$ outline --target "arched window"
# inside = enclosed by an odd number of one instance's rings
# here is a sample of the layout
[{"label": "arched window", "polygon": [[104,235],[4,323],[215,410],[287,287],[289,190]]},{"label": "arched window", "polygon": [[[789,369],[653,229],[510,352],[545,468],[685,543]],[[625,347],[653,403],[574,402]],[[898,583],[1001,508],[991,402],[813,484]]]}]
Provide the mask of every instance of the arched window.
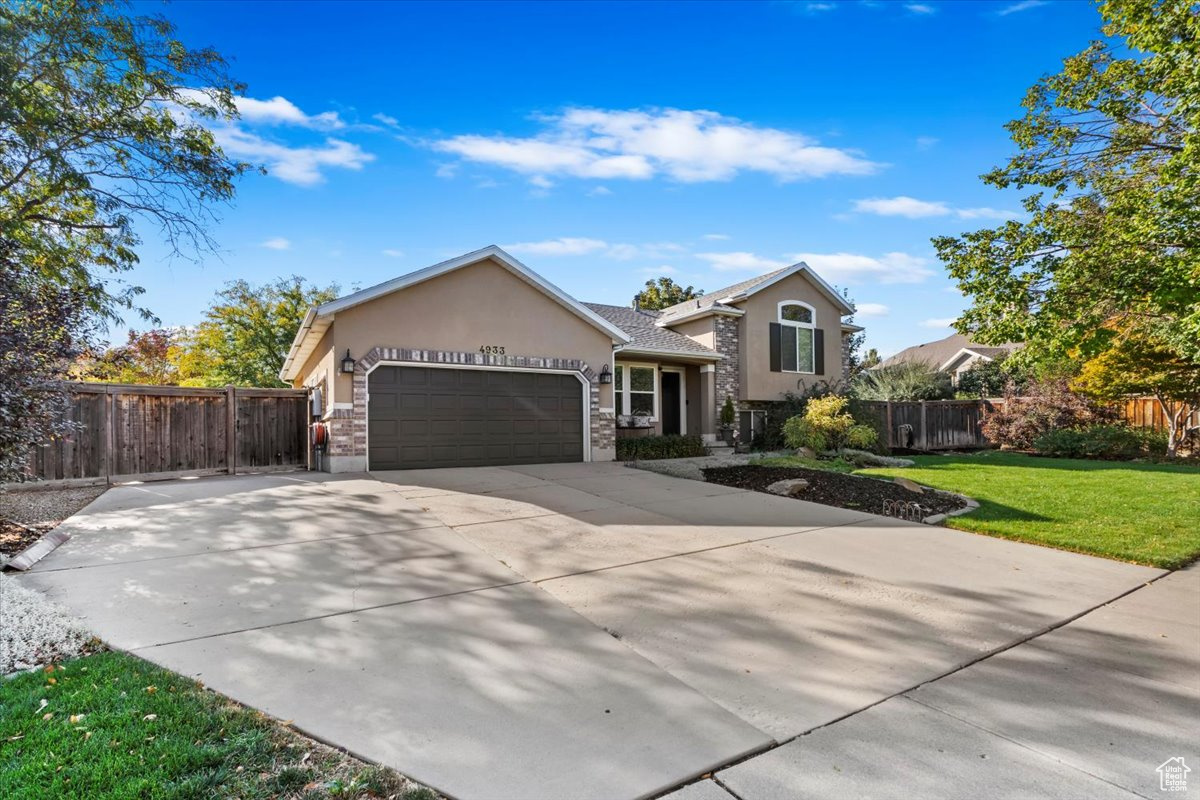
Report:
[{"label": "arched window", "polygon": [[781,327],[780,356],[782,371],[815,374],[815,330],[816,326],[815,311],[812,306],[801,301],[785,300],[778,304],[778,321]]}]

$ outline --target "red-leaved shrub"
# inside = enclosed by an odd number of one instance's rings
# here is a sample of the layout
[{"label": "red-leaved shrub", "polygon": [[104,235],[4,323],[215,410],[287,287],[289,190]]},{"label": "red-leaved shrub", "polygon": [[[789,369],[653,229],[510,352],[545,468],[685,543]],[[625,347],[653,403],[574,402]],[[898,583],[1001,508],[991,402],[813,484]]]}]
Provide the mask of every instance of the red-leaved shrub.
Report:
[{"label": "red-leaved shrub", "polygon": [[984,434],[994,446],[1023,450],[1032,449],[1034,441],[1050,431],[1109,423],[1116,419],[1115,411],[1069,389],[1067,380],[1062,379],[1031,383],[1022,396],[1006,395],[1003,402],[985,413],[981,426]]}]

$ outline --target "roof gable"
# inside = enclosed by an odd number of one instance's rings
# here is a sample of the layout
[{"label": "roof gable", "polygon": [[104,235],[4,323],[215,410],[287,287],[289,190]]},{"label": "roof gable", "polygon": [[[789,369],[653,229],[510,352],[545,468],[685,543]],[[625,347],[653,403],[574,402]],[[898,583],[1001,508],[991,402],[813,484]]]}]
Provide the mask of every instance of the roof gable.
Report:
[{"label": "roof gable", "polygon": [[309,309],[295,337],[280,373],[281,380],[290,381],[317,341],[329,327],[337,313],[433,279],[457,270],[488,260],[495,262],[572,313],[609,336],[615,344],[627,344],[632,338],[617,326],[602,317],[535,272],[498,246],[491,245],[486,247],[398,277]]},{"label": "roof gable", "polygon": [[710,309],[715,313],[722,309],[730,309],[731,304],[737,303],[793,275],[803,274],[810,279],[816,289],[824,295],[844,314],[854,313],[854,307],[839,293],[804,262],[799,262],[791,266],[773,271],[706,294],[698,298],[673,305],[663,310],[658,324],[667,325]]}]

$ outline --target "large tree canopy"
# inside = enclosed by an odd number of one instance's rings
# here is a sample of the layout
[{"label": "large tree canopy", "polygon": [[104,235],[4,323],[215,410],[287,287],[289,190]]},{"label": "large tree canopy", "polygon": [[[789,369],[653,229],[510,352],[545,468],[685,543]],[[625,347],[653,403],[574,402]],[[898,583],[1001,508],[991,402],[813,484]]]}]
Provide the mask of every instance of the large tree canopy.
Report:
[{"label": "large tree canopy", "polygon": [[983,342],[1027,341],[1020,358],[1062,357],[1091,358],[1117,345],[1112,331],[1136,329],[1185,360],[1200,363],[1200,17],[1193,3],[1182,0],[1107,0],[1099,5],[1108,38],[1065,60],[1061,73],[1043,78],[1024,98],[1025,115],[1007,126],[1019,151],[1007,164],[985,175],[983,180],[999,188],[1036,189],[1024,202],[1027,217],[990,229],[934,240],[937,250],[972,305],[960,318],[958,329]]},{"label": "large tree canopy", "polygon": [[285,386],[277,376],[308,308],[338,297],[338,286],[318,287],[309,284],[300,276],[294,276],[256,287],[243,280],[232,282],[219,292],[207,312],[205,321],[184,337],[174,358],[178,364],[180,381],[183,385],[204,386],[240,385],[245,386]]},{"label": "large tree canopy", "polygon": [[690,299],[694,299],[703,295],[703,291],[695,289],[691,286],[683,287],[669,277],[664,276],[654,280],[646,280],[645,288],[634,296],[634,301],[639,308],[650,310],[659,310]]},{"label": "large tree canopy", "polygon": [[226,158],[205,123],[237,116],[233,97],[241,88],[228,77],[224,60],[211,49],[193,50],[173,38],[173,27],[161,18],[127,16],[124,4],[87,0],[14,0],[0,5],[0,237],[15,240],[21,249],[24,266],[54,284],[85,293],[93,310],[113,317],[121,307],[132,307],[139,288],[117,283],[113,277],[137,264],[137,221],[156,228],[177,253],[192,255],[213,248],[206,229],[215,205],[234,196],[234,180],[250,165]]}]

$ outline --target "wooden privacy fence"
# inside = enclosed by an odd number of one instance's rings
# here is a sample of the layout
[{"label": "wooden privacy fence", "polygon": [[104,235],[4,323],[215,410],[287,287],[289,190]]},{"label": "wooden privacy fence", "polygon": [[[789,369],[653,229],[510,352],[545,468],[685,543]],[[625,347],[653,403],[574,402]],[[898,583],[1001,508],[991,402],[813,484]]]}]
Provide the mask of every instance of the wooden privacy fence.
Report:
[{"label": "wooden privacy fence", "polygon": [[[1168,424],[1163,408],[1154,397],[1135,397],[1129,398],[1119,405],[1120,414],[1123,420],[1133,427],[1150,428],[1160,430],[1168,430]],[[1200,429],[1200,409],[1196,409],[1183,421],[1181,427],[1186,430],[1194,431]],[[1173,413],[1178,413],[1182,408],[1177,404],[1171,404]]]},{"label": "wooden privacy fence", "polygon": [[875,426],[879,430],[889,449],[894,448],[921,450],[945,450],[981,448],[990,446],[983,434],[980,424],[989,401],[971,400],[947,400],[941,401],[901,402],[865,401],[860,405],[875,418]]},{"label": "wooden privacy fence", "polygon": [[35,448],[27,470],[31,480],[64,483],[115,482],[299,467],[308,464],[308,404],[305,390],[226,387],[222,389],[82,383],[71,385],[72,401],[67,415],[75,429],[56,441]]}]

